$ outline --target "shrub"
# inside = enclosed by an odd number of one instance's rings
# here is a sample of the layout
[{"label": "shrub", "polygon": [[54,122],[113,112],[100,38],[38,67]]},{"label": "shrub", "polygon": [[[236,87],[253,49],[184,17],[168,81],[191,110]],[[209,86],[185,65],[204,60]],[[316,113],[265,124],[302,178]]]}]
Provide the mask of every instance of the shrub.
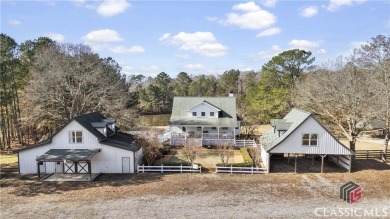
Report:
[{"label": "shrub", "polygon": [[171,148],[171,146],[169,145],[164,145],[163,150],[162,148],[162,153],[163,155],[167,155],[169,152]]}]

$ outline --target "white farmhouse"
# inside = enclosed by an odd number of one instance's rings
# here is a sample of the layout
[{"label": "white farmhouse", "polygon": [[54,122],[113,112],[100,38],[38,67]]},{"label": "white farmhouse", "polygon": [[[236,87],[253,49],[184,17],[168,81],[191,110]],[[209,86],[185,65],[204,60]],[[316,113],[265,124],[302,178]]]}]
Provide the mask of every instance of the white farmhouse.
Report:
[{"label": "white farmhouse", "polygon": [[108,119],[99,113],[95,112],[75,117],[66,125],[47,140],[22,149],[18,151],[19,173],[22,174],[48,174],[52,173],[75,174],[85,173],[91,175],[99,173],[134,173],[138,165],[142,160],[142,148],[134,143],[133,135],[118,131],[114,119]]},{"label": "white farmhouse", "polygon": [[295,159],[295,173],[297,170],[297,157],[300,155],[313,157],[317,156],[321,157],[321,172],[323,172],[323,166],[325,157],[351,172],[351,157],[354,153],[348,148],[339,142],[314,116],[310,113],[297,109],[293,109],[282,119],[272,119],[271,121],[272,131],[266,134],[260,138],[262,159],[268,171],[272,164],[272,156],[285,156],[289,157],[291,154]]},{"label": "white farmhouse", "polygon": [[190,144],[195,145],[210,145],[224,143],[235,144],[236,135],[240,134],[240,126],[241,120],[237,117],[236,106],[236,99],[231,92],[228,97],[174,97],[172,113],[169,122],[170,130],[174,130],[174,127],[182,131],[176,132],[171,137],[171,145],[186,145]]}]

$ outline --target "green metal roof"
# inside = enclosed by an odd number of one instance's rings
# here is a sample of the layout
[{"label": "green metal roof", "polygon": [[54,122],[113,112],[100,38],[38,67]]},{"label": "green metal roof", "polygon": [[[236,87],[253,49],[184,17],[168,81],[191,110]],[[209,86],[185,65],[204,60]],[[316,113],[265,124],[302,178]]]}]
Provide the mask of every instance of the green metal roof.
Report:
[{"label": "green metal roof", "polygon": [[[236,98],[234,97],[174,97],[172,112],[171,117],[169,121],[169,125],[181,125],[208,126],[231,127],[236,127],[237,123]],[[216,108],[221,110],[219,118],[209,118],[201,117],[203,118],[191,117],[188,116],[188,110],[198,105],[203,102],[204,102],[213,106]]]},{"label": "green metal roof", "polygon": [[278,130],[288,130],[288,129],[292,123],[293,122],[287,122],[287,120],[283,119],[271,119],[271,126],[275,127],[277,131]]},{"label": "green metal roof", "polygon": [[269,133],[269,135],[265,135],[260,138],[261,142],[266,142],[266,144],[263,143],[264,146],[266,151],[270,151],[271,149],[275,147],[290,135],[296,129],[308,118],[312,115],[311,114],[302,110],[294,108],[282,119],[277,120],[273,120],[275,124],[276,123],[284,123],[289,125],[287,130],[284,134],[279,137],[275,134],[273,133]]}]

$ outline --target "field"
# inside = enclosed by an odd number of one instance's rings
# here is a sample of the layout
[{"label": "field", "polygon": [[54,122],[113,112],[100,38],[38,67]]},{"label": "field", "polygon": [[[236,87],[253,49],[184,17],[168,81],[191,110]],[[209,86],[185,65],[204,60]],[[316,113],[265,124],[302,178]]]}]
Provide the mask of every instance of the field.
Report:
[{"label": "field", "polygon": [[[18,174],[11,172],[15,166],[14,159],[8,157],[7,162],[2,162],[2,170],[0,194],[1,200],[0,206],[1,210],[0,218],[148,218],[263,218],[268,217],[312,218],[319,214],[327,214],[335,208],[379,209],[387,211],[390,217],[390,166],[374,160],[358,160],[352,173],[339,172],[322,174],[306,173],[294,174],[290,173],[278,174],[252,175],[248,174],[238,175],[209,173],[205,174],[168,174],[152,173],[119,175],[101,175],[95,182],[73,183],[38,182],[35,178],[24,177],[20,178]],[[348,204],[339,199],[339,187],[351,180],[363,187],[363,200],[353,205]]]}]

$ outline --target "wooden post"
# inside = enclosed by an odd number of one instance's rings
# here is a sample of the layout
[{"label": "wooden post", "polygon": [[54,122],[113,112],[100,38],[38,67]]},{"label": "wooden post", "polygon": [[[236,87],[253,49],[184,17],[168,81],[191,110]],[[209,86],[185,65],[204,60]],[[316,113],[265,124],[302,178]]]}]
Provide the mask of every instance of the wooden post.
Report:
[{"label": "wooden post", "polygon": [[323,173],[324,159],[324,157],[327,155],[320,155],[321,157],[321,173]]},{"label": "wooden post", "polygon": [[290,158],[289,153],[287,153],[288,155],[288,164],[290,164]]},{"label": "wooden post", "polygon": [[161,173],[163,173],[163,163],[161,166]]},{"label": "wooden post", "polygon": [[351,173],[352,157],[352,155],[349,155],[349,173]]},{"label": "wooden post", "polygon": [[77,175],[78,171],[78,161],[74,161],[73,163],[75,166],[75,172]]},{"label": "wooden post", "polygon": [[38,180],[40,180],[40,165],[38,160],[37,162],[37,168]]},{"label": "wooden post", "polygon": [[312,166],[314,166],[314,157],[315,155],[313,153],[312,158]]},{"label": "wooden post", "polygon": [[297,154],[294,154],[295,158],[295,173],[297,173]]},{"label": "wooden post", "polygon": [[92,172],[91,161],[87,161],[88,167],[88,171],[90,175],[90,181],[92,181]]}]

